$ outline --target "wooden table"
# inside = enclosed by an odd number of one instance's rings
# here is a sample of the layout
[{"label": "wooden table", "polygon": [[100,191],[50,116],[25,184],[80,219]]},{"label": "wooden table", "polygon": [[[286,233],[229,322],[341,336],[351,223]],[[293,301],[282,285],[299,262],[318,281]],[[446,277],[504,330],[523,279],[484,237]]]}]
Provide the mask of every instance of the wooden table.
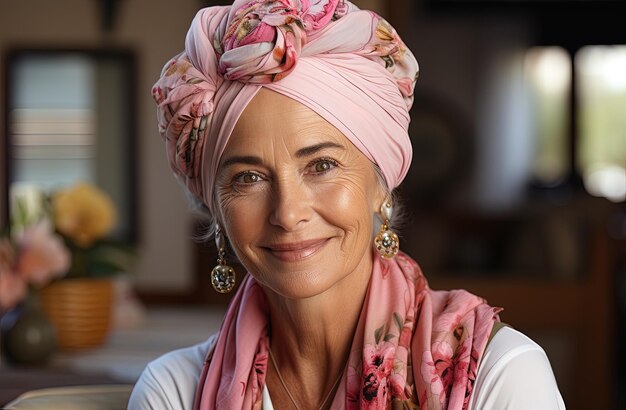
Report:
[{"label": "wooden table", "polygon": [[104,345],[95,349],[77,352],[57,352],[46,366],[34,367],[15,367],[4,363],[0,365],[0,405],[5,404],[25,392],[30,390],[51,387],[80,385],[134,383],[148,363],[165,353],[180,348],[200,343],[217,331],[224,314],[224,309],[203,307],[185,308],[162,307],[148,309],[142,323],[132,328],[114,330]]}]

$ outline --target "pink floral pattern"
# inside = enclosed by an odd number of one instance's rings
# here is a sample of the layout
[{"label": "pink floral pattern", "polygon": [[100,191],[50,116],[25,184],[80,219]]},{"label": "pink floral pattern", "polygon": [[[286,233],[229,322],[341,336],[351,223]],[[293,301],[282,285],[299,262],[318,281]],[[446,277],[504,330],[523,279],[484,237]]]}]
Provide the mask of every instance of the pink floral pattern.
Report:
[{"label": "pink floral pattern", "polygon": [[10,309],[26,296],[27,286],[23,278],[14,270],[14,266],[16,257],[14,249],[10,242],[5,239],[0,239],[0,314],[6,310]]},{"label": "pink floral pattern", "polygon": [[[493,325],[501,309],[488,306],[483,299],[462,291],[431,291],[416,262],[401,253],[390,261],[376,257],[367,295],[352,346],[342,390],[337,391],[332,408],[340,406],[349,409],[466,409],[473,390],[477,370]],[[197,395],[202,398],[195,409],[209,409],[217,403],[228,403],[229,408],[257,408],[267,366],[267,324],[269,319],[264,296],[255,280],[249,275],[231,304],[214,349],[207,360]],[[229,388],[237,383],[220,375],[242,374],[240,382],[247,386],[244,397],[239,400],[241,389]],[[241,357],[251,357],[250,363],[246,363]]]},{"label": "pink floral pattern", "polygon": [[[224,53],[220,60],[219,71],[228,80],[262,84],[280,80],[294,69],[302,48],[306,42],[305,13],[297,9],[296,1],[273,1],[253,0],[236,9],[234,16],[225,32],[221,48]],[[259,47],[254,45],[274,43],[270,53],[265,47]],[[249,46],[242,52],[244,46]],[[254,66],[254,70],[249,69]]]},{"label": "pink floral pattern", "polygon": [[199,181],[199,174],[204,132],[213,110],[213,101],[214,93],[213,88],[207,78],[188,61],[183,54],[171,60],[164,68],[161,79],[152,87],[152,95],[160,108],[157,112],[159,131],[166,139],[166,148],[171,168],[188,182],[188,187],[193,194],[200,196],[202,191]]},{"label": "pink floral pattern", "polygon": [[394,344],[387,342],[383,342],[376,345],[365,345],[363,349],[363,379],[362,384],[361,407],[372,406],[377,407],[386,406],[391,382],[390,376],[393,369],[395,348]]},{"label": "pink floral pattern", "polygon": [[17,272],[19,272],[25,281],[36,286],[42,286],[52,280],[65,274],[70,265],[70,255],[60,236],[52,233],[52,228],[50,223],[44,220],[27,228],[21,237],[18,244],[20,250],[15,267]]},{"label": "pink floral pattern", "polygon": [[[159,131],[166,141],[166,148],[170,166],[196,196],[203,198],[203,186],[201,182],[202,152],[212,125],[213,114],[226,87],[231,87],[233,82],[262,85],[280,81],[293,71],[301,58],[341,53],[361,56],[385,68],[388,74],[395,82],[408,107],[412,104],[414,86],[418,71],[418,63],[391,25],[373,12],[362,11],[346,0],[236,0],[232,6],[206,8],[199,11],[187,35],[185,51],[169,61],[162,70],[161,77],[152,89],[152,96],[158,106]],[[353,15],[367,16],[359,21],[355,31]]]},{"label": "pink floral pattern", "polygon": [[26,296],[29,285],[40,287],[54,279],[60,277],[66,273],[70,265],[70,255],[68,250],[64,245],[61,237],[53,232],[51,225],[47,220],[42,220],[29,226],[17,236],[15,245],[10,240],[0,238],[0,313],[13,307]]}]

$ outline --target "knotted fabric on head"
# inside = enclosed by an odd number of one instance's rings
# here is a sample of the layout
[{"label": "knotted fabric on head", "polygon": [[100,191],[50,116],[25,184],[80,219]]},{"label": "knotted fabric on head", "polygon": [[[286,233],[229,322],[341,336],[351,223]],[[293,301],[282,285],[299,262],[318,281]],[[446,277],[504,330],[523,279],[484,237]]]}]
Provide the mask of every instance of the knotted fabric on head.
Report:
[{"label": "knotted fabric on head", "polygon": [[167,158],[174,172],[184,180],[189,190],[212,209],[212,197],[219,161],[238,118],[260,87],[265,87],[297,100],[312,109],[343,133],[364,155],[379,166],[389,188],[395,188],[405,176],[411,161],[412,151],[408,134],[409,112],[413,99],[413,90],[418,71],[417,61],[392,27],[374,12],[360,10],[347,0],[238,0],[231,6],[205,8],[198,12],[186,37],[185,50],[166,64],[152,91],[158,106],[159,131],[166,141]]}]

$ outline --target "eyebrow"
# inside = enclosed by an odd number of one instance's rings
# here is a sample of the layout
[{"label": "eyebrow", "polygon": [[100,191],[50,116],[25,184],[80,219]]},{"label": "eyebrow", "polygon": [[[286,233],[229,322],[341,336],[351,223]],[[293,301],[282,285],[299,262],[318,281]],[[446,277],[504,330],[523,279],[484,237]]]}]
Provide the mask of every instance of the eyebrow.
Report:
[{"label": "eyebrow", "polygon": [[225,168],[231,165],[238,163],[253,165],[261,165],[262,163],[261,158],[254,156],[234,156],[228,158],[224,160],[221,167]]},{"label": "eyebrow", "polygon": [[324,142],[299,149],[295,154],[297,158],[300,158],[312,155],[324,149],[331,148],[335,148],[344,149],[343,146],[333,142]]},{"label": "eyebrow", "polygon": [[[333,142],[324,142],[310,146],[302,148],[295,152],[295,156],[298,158],[306,157],[314,154],[324,149],[333,148],[344,149],[343,146]],[[234,164],[239,163],[251,165],[262,165],[262,159],[258,157],[254,156],[233,156],[228,158],[223,161],[221,167],[225,168]]]}]

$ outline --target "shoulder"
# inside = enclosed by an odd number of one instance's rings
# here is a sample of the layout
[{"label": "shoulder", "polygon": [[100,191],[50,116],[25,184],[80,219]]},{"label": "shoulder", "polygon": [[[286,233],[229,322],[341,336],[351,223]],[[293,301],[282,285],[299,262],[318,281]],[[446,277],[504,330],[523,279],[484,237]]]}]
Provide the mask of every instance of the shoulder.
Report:
[{"label": "shoulder", "polygon": [[550,363],[543,349],[531,339],[522,333],[509,327],[503,327],[495,335],[488,345],[480,364],[469,408],[476,409],[496,408],[501,409],[565,409]]},{"label": "shoulder", "polygon": [[128,409],[133,410],[164,409],[180,410],[192,408],[195,392],[203,367],[206,356],[216,337],[212,336],[205,342],[189,347],[170,352],[149,363],[146,367],[135,385],[130,398]]}]

